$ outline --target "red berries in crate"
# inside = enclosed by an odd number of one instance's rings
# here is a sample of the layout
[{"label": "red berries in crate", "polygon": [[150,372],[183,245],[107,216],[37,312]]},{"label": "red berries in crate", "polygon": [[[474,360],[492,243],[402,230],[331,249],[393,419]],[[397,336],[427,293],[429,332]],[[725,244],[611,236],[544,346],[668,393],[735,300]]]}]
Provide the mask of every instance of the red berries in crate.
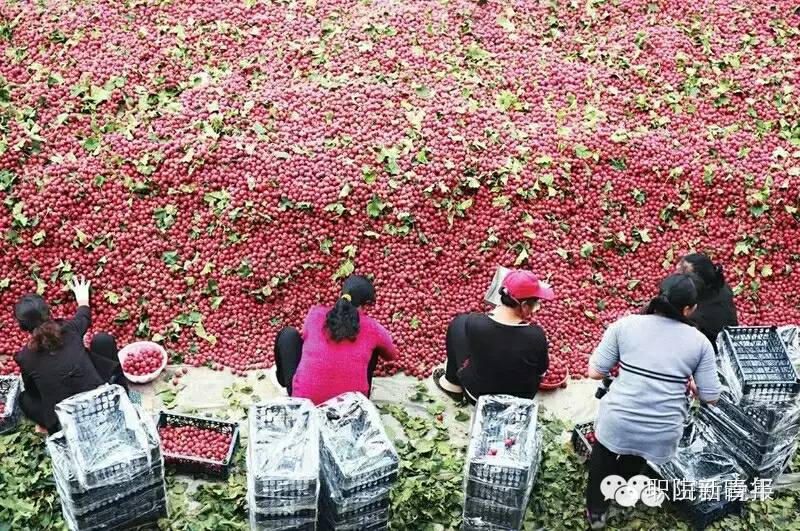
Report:
[{"label": "red berries in crate", "polygon": [[596,441],[595,431],[591,431],[587,433],[586,433],[585,437],[590,444],[594,444]]},{"label": "red berries in crate", "polygon": [[163,356],[161,352],[154,348],[146,348],[141,350],[128,354],[123,363],[123,369],[126,373],[137,376],[151,374],[157,371],[161,368],[163,361]]},{"label": "red berries in crate", "polygon": [[5,410],[5,403],[1,401],[0,402],[0,415],[4,414]]},{"label": "red berries in crate", "polygon": [[218,432],[214,430],[199,428],[192,426],[165,426],[158,429],[162,447],[165,453],[179,456],[196,457],[220,462],[224,461],[228,454],[232,438],[231,434]]}]

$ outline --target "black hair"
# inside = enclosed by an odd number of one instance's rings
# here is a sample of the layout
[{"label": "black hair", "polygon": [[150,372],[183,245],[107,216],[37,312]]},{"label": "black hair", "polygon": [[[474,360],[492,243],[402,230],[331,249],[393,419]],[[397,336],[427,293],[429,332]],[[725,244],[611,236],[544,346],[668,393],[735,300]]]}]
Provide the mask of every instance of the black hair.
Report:
[{"label": "black hair", "polygon": [[689,274],[672,274],[661,281],[659,293],[656,297],[651,300],[645,309],[644,314],[658,314],[687,324],[691,324],[688,318],[683,314],[683,310],[687,307],[693,306],[697,304],[698,296],[698,290],[695,282]]},{"label": "black hair", "polygon": [[353,340],[357,337],[360,329],[360,319],[358,311],[358,307],[375,301],[375,292],[373,284],[367,277],[359,275],[350,275],[344,282],[342,288],[342,295],[327,314],[325,326],[334,341],[338,342],[346,339]]},{"label": "black hair", "polygon": [[505,287],[500,287],[500,301],[502,305],[515,309],[520,307],[521,304],[527,304],[532,307],[540,298],[533,297],[522,299],[515,299],[510,296],[507,291]]},{"label": "black hair", "polygon": [[63,344],[62,330],[60,325],[51,319],[49,306],[41,296],[34,294],[28,294],[19,300],[14,309],[15,317],[21,329],[33,333],[28,346],[33,352],[58,350]]},{"label": "black hair", "polygon": [[707,255],[699,253],[694,253],[686,255],[681,259],[691,265],[693,273],[700,277],[704,283],[706,288],[711,292],[720,290],[725,285],[724,270],[722,265],[713,263]]}]

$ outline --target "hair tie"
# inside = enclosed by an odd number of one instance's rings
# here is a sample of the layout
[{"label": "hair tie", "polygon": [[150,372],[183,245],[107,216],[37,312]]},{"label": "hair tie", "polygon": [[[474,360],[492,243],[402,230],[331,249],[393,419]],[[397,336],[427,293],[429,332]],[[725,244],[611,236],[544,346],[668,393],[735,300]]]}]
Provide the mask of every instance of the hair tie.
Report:
[{"label": "hair tie", "polygon": [[347,300],[348,302],[352,302],[352,298],[350,294],[344,294],[339,298]]}]

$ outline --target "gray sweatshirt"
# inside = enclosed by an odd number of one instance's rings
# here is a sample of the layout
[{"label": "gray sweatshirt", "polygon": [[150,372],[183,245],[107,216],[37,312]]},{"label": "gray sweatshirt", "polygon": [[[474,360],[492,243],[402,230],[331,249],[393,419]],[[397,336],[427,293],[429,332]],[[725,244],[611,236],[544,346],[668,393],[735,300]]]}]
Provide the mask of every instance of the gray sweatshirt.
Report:
[{"label": "gray sweatshirt", "polygon": [[721,388],[717,374],[714,350],[708,339],[697,329],[669,318],[655,315],[629,315],[610,325],[589,361],[591,367],[606,375],[619,361],[620,373],[600,403],[595,429],[597,440],[614,453],[640,456],[656,464],[664,464],[674,456],[683,431],[683,424],[688,412],[686,389],[689,378],[693,376],[702,402],[718,400]]}]

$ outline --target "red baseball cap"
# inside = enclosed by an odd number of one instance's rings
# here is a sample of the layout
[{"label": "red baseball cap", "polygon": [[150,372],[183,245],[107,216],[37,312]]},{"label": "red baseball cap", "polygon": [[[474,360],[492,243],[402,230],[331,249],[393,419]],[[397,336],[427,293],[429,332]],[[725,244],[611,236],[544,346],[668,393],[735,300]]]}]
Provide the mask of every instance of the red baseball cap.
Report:
[{"label": "red baseball cap", "polygon": [[520,300],[534,297],[545,300],[553,300],[555,297],[554,292],[550,285],[541,281],[532,271],[520,270],[516,269],[509,272],[502,281],[502,285],[508,294],[515,299]]}]

